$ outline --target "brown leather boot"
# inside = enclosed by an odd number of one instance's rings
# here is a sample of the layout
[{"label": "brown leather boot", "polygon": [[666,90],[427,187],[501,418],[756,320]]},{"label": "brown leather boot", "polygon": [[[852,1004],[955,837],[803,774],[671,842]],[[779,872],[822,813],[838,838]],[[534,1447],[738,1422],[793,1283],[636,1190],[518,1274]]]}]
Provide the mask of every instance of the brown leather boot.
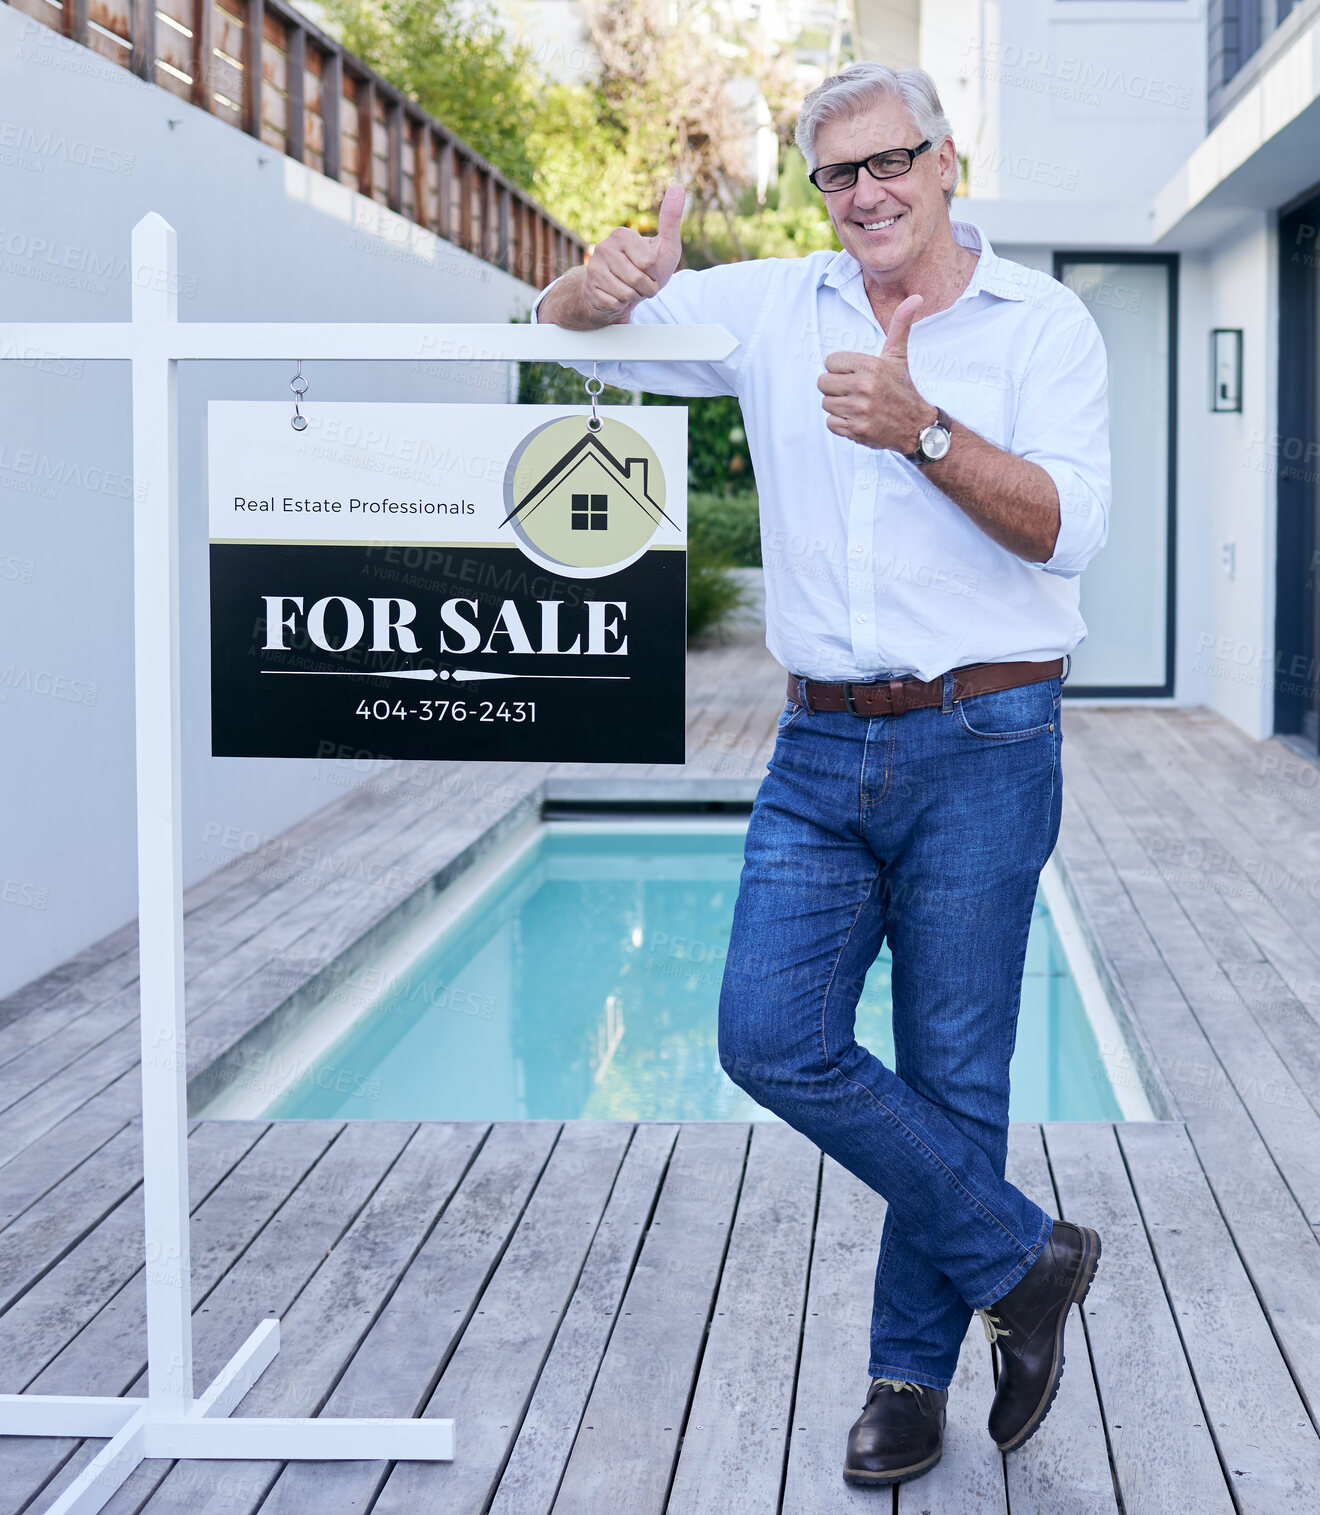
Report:
[{"label": "brown leather boot", "polygon": [[1029,1271],[1004,1297],[979,1311],[988,1339],[998,1349],[999,1377],[988,1421],[989,1432],[1002,1452],[1020,1447],[1040,1426],[1053,1403],[1064,1368],[1064,1333],[1069,1307],[1084,1300],[1097,1267],[1101,1249],[1100,1237],[1093,1229],[1055,1219],[1050,1238]]},{"label": "brown leather boot", "polygon": [[843,1479],[854,1486],[892,1485],[928,1471],[940,1461],[948,1390],[887,1378],[872,1379],[864,1410],[850,1430]]}]

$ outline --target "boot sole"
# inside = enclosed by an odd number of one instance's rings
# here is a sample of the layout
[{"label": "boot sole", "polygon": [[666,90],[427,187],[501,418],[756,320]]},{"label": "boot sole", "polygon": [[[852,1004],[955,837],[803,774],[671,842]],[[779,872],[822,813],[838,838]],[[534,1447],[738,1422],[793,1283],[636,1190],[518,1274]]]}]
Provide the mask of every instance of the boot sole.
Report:
[{"label": "boot sole", "polygon": [[1060,1385],[1065,1361],[1063,1344],[1068,1315],[1074,1303],[1080,1305],[1084,1301],[1098,1268],[1101,1252],[1101,1243],[1098,1234],[1089,1228],[1082,1228],[1085,1241],[1082,1263],[1067,1302],[1060,1314],[1055,1336],[1053,1369],[1047,1389],[1032,1415],[1021,1429],[1007,1442],[995,1442],[1001,1452],[1009,1452],[1022,1446],[1040,1427],[1052,1406]]},{"label": "boot sole", "polygon": [[899,1469],[889,1470],[883,1473],[870,1473],[863,1470],[855,1470],[844,1467],[842,1476],[845,1482],[856,1487],[874,1487],[890,1485],[918,1476],[932,1469],[941,1460],[943,1449],[942,1445],[934,1455],[921,1462]]}]

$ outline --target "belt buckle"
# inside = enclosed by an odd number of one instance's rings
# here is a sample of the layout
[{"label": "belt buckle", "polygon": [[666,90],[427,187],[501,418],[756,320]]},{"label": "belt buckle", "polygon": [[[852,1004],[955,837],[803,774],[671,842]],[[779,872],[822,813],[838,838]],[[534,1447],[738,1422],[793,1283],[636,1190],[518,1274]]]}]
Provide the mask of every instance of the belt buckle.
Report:
[{"label": "belt buckle", "polygon": [[855,717],[860,716],[860,712],[856,709],[853,698],[852,689],[852,683],[849,681],[843,681],[841,687],[842,687],[846,710]]}]

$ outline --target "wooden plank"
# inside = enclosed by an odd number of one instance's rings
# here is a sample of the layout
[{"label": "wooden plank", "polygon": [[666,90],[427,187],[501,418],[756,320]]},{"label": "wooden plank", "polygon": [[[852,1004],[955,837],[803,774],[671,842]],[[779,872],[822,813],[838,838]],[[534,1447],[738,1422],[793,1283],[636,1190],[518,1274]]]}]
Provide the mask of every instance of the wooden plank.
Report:
[{"label": "wooden plank", "polygon": [[373,179],[375,168],[374,140],[376,91],[374,77],[367,76],[356,80],[356,147],[354,167],[359,192],[370,198],[378,188]]},{"label": "wooden plank", "polygon": [[315,1413],[337,1381],[342,1367],[353,1355],[460,1186],[492,1128],[483,1122],[424,1123],[352,1226],[312,1279],[282,1324],[281,1354],[237,1410],[240,1415],[307,1415]]},{"label": "wooden plank", "polygon": [[97,1104],[82,1108],[0,1168],[0,1228],[7,1226],[60,1181],[127,1126],[132,1117],[127,1113]]},{"label": "wooden plank", "polygon": [[[1204,1071],[1219,1066],[1214,1048],[1191,1012],[1151,934],[1150,925],[1139,915],[1128,889],[1114,874],[1112,882],[1089,877],[1069,863],[1075,886],[1086,902],[1115,972],[1136,1009],[1170,1092],[1185,1117],[1198,1110],[1232,1108],[1245,1113],[1235,1090],[1207,1092]],[[1086,810],[1106,851],[1132,845],[1124,824],[1083,758],[1075,755],[1068,780],[1074,796]]]},{"label": "wooden plank", "polygon": [[778,1509],[808,1278],[821,1156],[817,1148],[786,1124],[764,1122],[753,1125],[746,1174],[666,1515],[754,1515]]},{"label": "wooden plank", "polygon": [[139,979],[136,944],[112,963],[68,984],[60,993],[44,1003],[15,1018],[0,1030],[0,1067],[44,1040],[58,1034],[91,1011],[133,989]]},{"label": "wooden plank", "polygon": [[[241,120],[241,103],[245,87],[243,71],[236,67],[218,51],[213,55],[212,82],[214,97],[214,114],[236,125]],[[235,112],[240,113],[236,119]]]},{"label": "wooden plank", "polygon": [[1170,884],[1151,871],[1146,850],[1133,834],[1143,802],[1117,763],[1097,765],[1084,782],[1092,806],[1100,806],[1100,792],[1108,795],[1111,807],[1103,819],[1106,847],[1120,864],[1117,872],[1159,946],[1160,954],[1188,1004],[1210,1048],[1215,1063],[1210,1088],[1233,1088],[1274,1156],[1310,1221],[1320,1223],[1320,1117],[1301,1091],[1282,1057],[1254,1021],[1173,895]]},{"label": "wooden plank", "polygon": [[549,1515],[588,1400],[599,1363],[617,1316],[679,1128],[647,1121],[637,1127],[568,1308],[540,1376],[491,1507],[491,1515]]},{"label": "wooden plank", "polygon": [[[83,984],[97,973],[109,969],[136,950],[137,936],[135,920],[111,933],[0,999],[0,1029],[50,1002],[75,985]],[[135,962],[131,973],[124,983],[137,976]]]},{"label": "wooden plank", "polygon": [[[337,1242],[282,1319],[280,1352],[235,1413],[240,1415],[297,1416],[314,1414],[333,1386],[343,1363],[360,1341],[457,1186],[489,1128],[481,1122],[428,1124],[419,1128],[341,1240]],[[254,1509],[280,1472],[280,1463],[232,1461],[221,1467],[180,1465],[156,1486],[152,1508],[186,1508],[188,1499],[207,1498],[213,1507],[234,1511]]]},{"label": "wooden plank", "polygon": [[[287,1202],[325,1154],[342,1130],[340,1123],[324,1121],[284,1121],[268,1124],[258,1122],[226,1123],[243,1130],[253,1143],[232,1170],[194,1207],[191,1228],[193,1309],[200,1310],[222,1278]],[[145,1298],[141,1268],[87,1327],[55,1358],[33,1385],[36,1392],[66,1393],[87,1392],[91,1374],[97,1385],[95,1392],[124,1393],[139,1381],[146,1367]]]},{"label": "wooden plank", "polygon": [[[1252,911],[1251,932],[1257,943],[1288,977],[1291,971],[1314,982],[1320,972],[1320,950],[1313,944],[1314,901],[1308,890],[1296,884],[1306,865],[1291,857],[1286,837],[1275,834],[1267,845],[1260,833],[1269,829],[1265,818],[1258,810],[1244,807],[1235,786],[1201,757],[1200,750],[1175,723],[1163,723],[1148,730],[1157,758],[1161,757],[1201,816],[1203,828],[1223,844],[1229,856],[1225,867],[1236,887],[1224,896],[1240,918]],[[1258,911],[1257,900],[1268,901],[1269,913]],[[1291,832],[1304,832],[1293,822]]]},{"label": "wooden plank", "polygon": [[1113,750],[1116,728],[1092,721],[1086,725],[1082,752],[1093,772],[1112,778],[1114,762],[1120,764],[1124,798],[1122,810],[1139,844],[1133,855],[1134,865],[1168,883],[1205,942],[1244,960],[1260,958],[1260,951],[1227,900],[1215,887],[1216,875],[1208,869],[1185,870],[1167,864],[1177,856],[1193,856],[1207,862],[1221,848],[1205,831],[1202,816],[1187,801],[1174,774],[1166,773],[1164,764],[1123,747],[1120,755]]},{"label": "wooden plank", "polygon": [[301,26],[290,25],[288,36],[287,67],[287,131],[286,153],[297,161],[304,162],[306,147],[306,84],[307,80],[306,53],[306,32]]},{"label": "wooden plank", "polygon": [[995,1389],[991,1351],[979,1317],[973,1314],[962,1346],[956,1371],[949,1387],[943,1455],[931,1472],[897,1486],[896,1515],[929,1515],[933,1511],[954,1513],[975,1512],[979,1515],[1008,1515],[1003,1456],[988,1435],[986,1420]]},{"label": "wooden plank", "polygon": [[[524,796],[528,781],[516,782],[519,769],[510,764],[505,788],[494,788],[495,802],[468,807],[465,825],[427,834],[419,844],[415,816],[401,808],[375,845],[387,846],[386,838],[413,840],[402,861],[419,854],[424,868],[414,875],[393,855],[372,861],[370,834],[348,840],[332,877],[375,876],[375,881],[347,895],[347,887],[310,895],[298,889],[267,891],[241,919],[212,929],[203,942],[204,954],[193,951],[189,981],[190,1066],[216,1055],[287,999],[296,985],[289,982],[295,943],[302,943],[305,976],[310,978],[398,901],[399,888],[422,882],[444,864],[460,862],[475,837],[497,819],[500,805]],[[45,1025],[46,1037],[0,1069],[0,1110],[59,1071],[67,1070],[78,1077],[65,1091],[74,1098],[87,1082],[131,1068],[137,1057],[137,989],[135,983],[55,1033],[55,1024]],[[221,1000],[229,1024],[202,1023],[207,1010]],[[457,798],[442,790],[438,800],[445,805]]]},{"label": "wooden plank", "polygon": [[[0,1392],[21,1392],[136,1270],[142,1255],[143,1219],[140,1186],[0,1317]],[[194,1190],[201,1195],[208,1193],[249,1147],[256,1133],[249,1127],[200,1127],[189,1141],[190,1178]]]},{"label": "wooden plank", "polygon": [[454,240],[453,214],[454,172],[454,149],[452,141],[447,137],[437,139],[435,149],[437,160],[437,195],[436,218],[434,229],[439,236],[448,240]]},{"label": "wooden plank", "polygon": [[1129,938],[1145,930],[1108,860],[1092,824],[1077,803],[1070,781],[1065,778],[1060,844],[1055,854],[1066,890],[1086,936],[1101,980],[1127,1042],[1124,1076],[1133,1080],[1146,1094],[1156,1118],[1180,1119],[1183,1113],[1163,1069],[1143,1020],[1136,1012],[1129,987],[1123,980],[1114,950],[1117,945],[1126,949]]},{"label": "wooden plank", "polygon": [[134,986],[107,1004],[80,1017],[59,1032],[35,1044],[0,1068],[0,1111],[5,1111],[43,1085],[46,1081],[100,1047],[117,1031],[137,1019],[139,990]]},{"label": "wooden plank", "polygon": [[217,5],[213,9],[214,47],[220,53],[225,55],[241,71],[244,67],[246,44],[245,38],[246,28],[244,22],[229,11]]},{"label": "wooden plank", "polygon": [[[403,210],[404,135],[405,123],[403,102],[399,98],[386,101],[384,172],[389,207],[397,213]],[[379,131],[373,131],[373,144],[378,145]]]},{"label": "wooden plank", "polygon": [[795,1515],[834,1515],[838,1512],[875,1512],[878,1507],[892,1508],[890,1493],[848,1486],[841,1477],[849,1429],[862,1410],[870,1381],[868,1371],[869,1333],[877,1258],[886,1207],[884,1199],[827,1156],[823,1167],[797,1387],[793,1410],[782,1509]]},{"label": "wooden plank", "polygon": [[601,1365],[554,1507],[556,1515],[603,1515],[618,1509],[618,1490],[627,1489],[629,1515],[661,1515],[664,1509],[694,1379],[730,1233],[749,1137],[747,1125],[715,1122],[682,1127],[644,1245]]},{"label": "wooden plank", "polygon": [[154,82],[156,77],[155,58],[156,26],[154,0],[131,0],[131,29],[132,49],[130,66],[133,72],[147,82]]},{"label": "wooden plank", "polygon": [[0,1162],[7,1161],[84,1104],[122,1079],[131,1079],[134,1091],[134,1107],[140,1102],[140,1079],[134,1072],[137,1059],[132,1049],[141,1050],[137,1026],[129,1026],[88,1052],[69,1068],[61,1070],[59,1077],[47,1080],[0,1115]]},{"label": "wooden plank", "polygon": [[1222,966],[1225,976],[1279,1055],[1287,1064],[1289,1072],[1313,1107],[1320,1108],[1320,1028],[1310,1008],[1295,995],[1271,962],[1224,962]]},{"label": "wooden plank", "polygon": [[[513,1122],[496,1124],[450,1203],[412,1261],[319,1413],[325,1416],[409,1416],[420,1414],[478,1305],[480,1298],[535,1188],[561,1128],[554,1122]],[[384,1463],[287,1466],[262,1506],[263,1512],[304,1512],[314,1507],[320,1515],[369,1509],[389,1469]]]},{"label": "wooden plank", "polygon": [[[1173,747],[1159,747],[1148,757],[1123,751],[1122,762],[1132,764],[1134,781],[1147,797],[1157,819],[1148,828],[1148,868],[1191,897],[1210,901],[1196,907],[1207,920],[1206,938],[1224,955],[1245,960],[1282,949],[1286,958],[1292,954],[1289,939],[1295,932],[1255,883],[1265,867],[1264,856],[1237,858],[1229,841],[1215,833],[1209,811],[1222,802],[1195,792],[1196,757]],[[1100,763],[1112,764],[1115,733],[1104,724],[1092,722],[1088,733]],[[1208,914],[1213,909],[1222,915],[1218,920]]]},{"label": "wooden plank", "polygon": [[[195,1381],[200,1385],[211,1381],[264,1316],[283,1316],[351,1226],[417,1128],[410,1123],[354,1122],[342,1128],[328,1151],[237,1262],[226,1272],[194,1319]],[[231,1463],[182,1463],[170,1465],[153,1460],[141,1464],[121,1488],[107,1511],[196,1511],[203,1500],[215,1500],[217,1509],[235,1495],[258,1500],[262,1488],[225,1480],[235,1471]],[[247,1123],[202,1123],[203,1131],[210,1126],[246,1125]]]},{"label": "wooden plank", "polygon": [[0,1234],[0,1313],[7,1309],[141,1184],[142,1178],[142,1150],[140,1126],[134,1125],[126,1127],[56,1184]]},{"label": "wooden plank", "polygon": [[[1193,754],[1171,744],[1166,727],[1156,727],[1156,745],[1150,754],[1131,755],[1132,780],[1146,795],[1157,819],[1146,847],[1152,868],[1190,898],[1207,897],[1219,905],[1229,922],[1217,918],[1206,935],[1219,956],[1248,961],[1281,951],[1287,960],[1315,961],[1304,941],[1294,943],[1298,921],[1285,918],[1277,902],[1267,896],[1273,852],[1257,845],[1257,806],[1243,795],[1239,808],[1250,824],[1237,828],[1236,840],[1222,833],[1210,812],[1221,808],[1228,795],[1223,791],[1211,798],[1191,787],[1206,774],[1199,747]],[[1097,750],[1109,757],[1122,742],[1116,728],[1093,722],[1092,731]],[[1297,948],[1305,949],[1306,957],[1296,957]],[[1249,851],[1237,850],[1245,839]]]},{"label": "wooden plank", "polygon": [[[1009,1505],[1014,1510],[1042,1508],[1054,1515],[1112,1515],[1119,1508],[1110,1471],[1106,1433],[1080,1311],[1071,1310],[1064,1341],[1065,1370],[1053,1405],[1041,1428],[1020,1448],[1004,1457]],[[1050,1214],[1057,1217],[1058,1211],[1039,1125],[1014,1122],[1010,1127],[1007,1178]]]},{"label": "wooden plank", "polygon": [[427,1417],[451,1417],[460,1426],[464,1455],[449,1464],[398,1464],[373,1507],[373,1515],[409,1515],[428,1506],[480,1515],[486,1510],[549,1349],[571,1297],[634,1128],[626,1122],[574,1122],[565,1126],[517,1229],[425,1409]]},{"label": "wooden plank", "polygon": [[[191,1227],[193,1311],[197,1312],[224,1273],[252,1242],[341,1130],[334,1122],[289,1122],[269,1126],[236,1166],[194,1210]],[[31,1383],[31,1392],[58,1394],[123,1394],[142,1382],[146,1364],[145,1294],[141,1267]],[[0,1515],[15,1515],[57,1474],[64,1487],[98,1451],[100,1443],[79,1444],[63,1438],[27,1438],[6,1442],[6,1476],[0,1489]],[[264,1129],[258,1122],[246,1128],[255,1137]]]},{"label": "wooden plank", "polygon": [[1113,1127],[1109,1123],[1050,1122],[1044,1128],[1048,1156],[1064,1217],[1096,1228],[1102,1239],[1102,1259],[1082,1310],[1082,1319],[1067,1326],[1075,1365],[1079,1327],[1083,1323],[1105,1416],[1115,1474],[1126,1510],[1151,1515],[1232,1515],[1233,1505],[1126,1170]]},{"label": "wooden plank", "polygon": [[[1313,1245],[1313,1233],[1260,1134],[1223,1072],[1215,1051],[1175,988],[1163,980],[1167,970],[1124,891],[1126,911],[1115,907],[1108,893],[1092,906],[1103,939],[1118,951],[1149,950],[1154,961],[1136,966],[1121,959],[1119,967],[1157,1060],[1182,1111],[1199,1157],[1304,1396],[1313,1411],[1320,1411],[1320,1257]],[[1122,821],[1102,804],[1094,808],[1096,826],[1105,833],[1122,830]],[[1092,888],[1084,879],[1080,885],[1084,898]]]},{"label": "wooden plank", "polygon": [[1241,1515],[1297,1515],[1314,1510],[1316,1486],[1320,1486],[1320,1445],[1186,1132],[1177,1126],[1125,1123],[1116,1129],[1191,1368]]},{"label": "wooden plank", "polygon": [[52,1081],[0,1118],[0,1169],[10,1164],[77,1113],[117,1118],[122,1125],[140,1114],[140,1076],[135,1068],[116,1077],[111,1073],[109,1083],[102,1086],[99,1076],[81,1078],[76,1089],[65,1088],[64,1080]]},{"label": "wooden plank", "polygon": [[[430,906],[435,896],[493,842],[524,822],[539,802],[540,780],[528,764],[501,783],[497,774],[491,776],[487,793],[473,796],[464,820],[443,828],[413,827],[415,845],[373,880],[358,885],[339,908],[328,913],[323,905],[284,916],[239,965],[249,976],[221,996],[212,992],[220,967],[207,977],[209,1003],[190,1018],[189,1072],[194,1095],[210,1097],[212,1081],[226,1076],[226,1065],[217,1061],[279,1007],[287,1014],[303,1013],[319,992],[314,985],[305,1001],[290,997],[350,949],[385,940]],[[275,956],[269,950],[276,939],[284,943]],[[209,1079],[203,1076],[214,1062],[218,1069]],[[274,1027],[263,1026],[264,1038]],[[331,986],[323,980],[319,993]]]},{"label": "wooden plank", "polygon": [[342,55],[337,51],[326,55],[322,72],[321,97],[321,109],[323,124],[323,171],[327,177],[337,182],[341,179],[343,127],[341,114],[343,89]]},{"label": "wooden plank", "polygon": [[[193,50],[190,70],[193,80],[192,103],[208,113],[212,108],[214,56],[214,27],[215,7],[211,0],[192,0],[192,16]],[[187,929],[186,920],[187,894],[185,894],[185,934]]]},{"label": "wooden plank", "polygon": [[260,136],[263,112],[263,80],[265,43],[264,34],[264,0],[243,0],[245,12],[244,40],[245,50],[242,56],[244,92],[242,102],[244,116],[243,129],[253,136]]}]

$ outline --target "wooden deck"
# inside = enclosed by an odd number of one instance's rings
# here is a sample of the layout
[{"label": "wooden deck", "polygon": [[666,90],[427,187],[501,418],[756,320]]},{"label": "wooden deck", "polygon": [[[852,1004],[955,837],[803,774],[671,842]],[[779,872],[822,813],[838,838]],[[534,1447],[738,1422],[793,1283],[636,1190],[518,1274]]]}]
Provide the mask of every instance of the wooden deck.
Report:
[{"label": "wooden deck", "polygon": [[[1061,1395],[1039,1435],[1005,1460],[984,1431],[992,1384],[990,1351],[974,1319],[952,1393],[944,1462],[893,1493],[849,1490],[838,1477],[844,1437],[864,1394],[870,1292],[884,1203],[781,1124],[198,1122],[190,1138],[198,1382],[207,1381],[263,1315],[281,1316],[283,1347],[239,1414],[453,1414],[459,1453],[452,1466],[144,1464],[108,1508],[117,1513],[563,1515],[804,1515],[864,1508],[901,1514],[1312,1515],[1320,1480],[1320,850],[1320,774],[1278,742],[1254,744],[1206,711],[1066,710],[1064,876],[1138,1054],[1132,1067],[1168,1120],[1014,1126],[1009,1175],[1051,1211],[1098,1227],[1105,1253],[1082,1318],[1073,1315]],[[692,658],[688,765],[680,770],[401,765],[205,881],[188,895],[190,1073],[202,1094],[254,1071],[277,1008],[313,1004],[364,930],[385,938],[496,837],[533,821],[546,799],[645,798],[658,780],[691,801],[739,798],[754,789],[779,707],[778,672],[749,640],[737,640]],[[124,930],[0,1003],[0,1391],[142,1393],[145,1360],[133,931]],[[93,1453],[93,1444],[0,1441],[0,1515],[43,1507]]]}]

